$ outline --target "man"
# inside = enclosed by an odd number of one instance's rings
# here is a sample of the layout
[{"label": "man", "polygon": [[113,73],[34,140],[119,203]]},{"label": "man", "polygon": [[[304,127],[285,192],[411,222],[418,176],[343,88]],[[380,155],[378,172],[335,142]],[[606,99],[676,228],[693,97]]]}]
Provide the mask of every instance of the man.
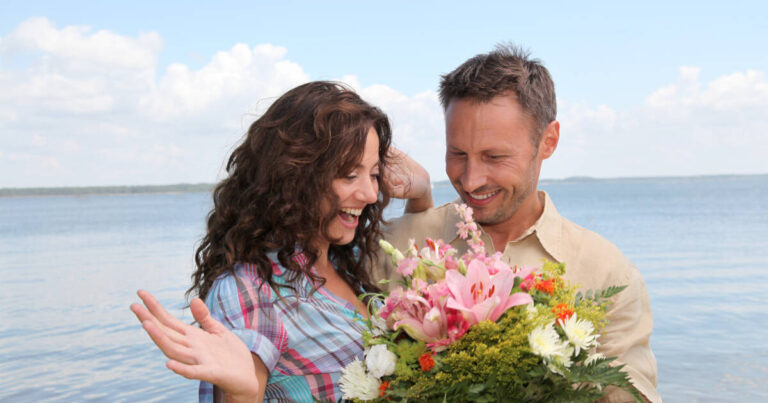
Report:
[{"label": "man", "polygon": [[[546,193],[537,189],[542,162],[553,154],[559,142],[559,123],[556,119],[556,103],[553,83],[547,69],[519,49],[500,47],[494,51],[471,58],[452,72],[442,77],[440,95],[446,121],[446,173],[462,200],[474,209],[474,218],[481,226],[488,252],[502,251],[505,261],[511,265],[540,265],[543,259],[566,263],[566,279],[587,289],[603,288],[614,285],[627,285],[626,289],[616,296],[608,317],[610,322],[600,340],[598,351],[608,356],[617,356],[637,389],[650,402],[662,401],[656,390],[656,362],[649,345],[652,328],[652,319],[647,291],[639,272],[612,243],[560,216]],[[392,221],[384,237],[403,251],[410,237],[420,241],[427,237],[446,241],[463,253],[468,245],[455,234],[459,218],[449,204],[417,214],[408,214]],[[627,392],[613,387],[601,401],[610,402],[634,401]],[[393,278],[392,267],[383,262],[374,275],[379,278]]]}]

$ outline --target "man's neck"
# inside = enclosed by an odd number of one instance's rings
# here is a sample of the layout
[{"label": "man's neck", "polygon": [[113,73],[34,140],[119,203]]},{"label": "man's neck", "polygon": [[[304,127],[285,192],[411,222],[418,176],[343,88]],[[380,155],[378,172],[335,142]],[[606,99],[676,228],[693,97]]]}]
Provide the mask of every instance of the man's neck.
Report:
[{"label": "man's neck", "polygon": [[495,224],[490,225],[486,224],[481,225],[483,229],[491,238],[495,251],[503,252],[508,243],[521,237],[528,229],[532,227],[541,216],[544,209],[544,197],[535,190],[533,195],[525,200],[516,211],[513,216],[505,221]]}]

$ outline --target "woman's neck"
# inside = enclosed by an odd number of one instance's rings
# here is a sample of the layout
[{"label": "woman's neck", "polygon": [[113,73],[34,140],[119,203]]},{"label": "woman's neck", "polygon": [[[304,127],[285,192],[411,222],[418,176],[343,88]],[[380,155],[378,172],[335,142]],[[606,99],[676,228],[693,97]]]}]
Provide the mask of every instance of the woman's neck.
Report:
[{"label": "woman's neck", "polygon": [[328,257],[329,253],[330,244],[326,241],[327,242],[315,242],[314,246],[317,251],[317,257],[314,266],[320,276],[326,278],[329,271],[333,271],[335,274],[335,270]]},{"label": "woman's neck", "polygon": [[328,258],[328,253],[326,251],[318,255],[317,259],[314,264],[314,266],[317,271],[318,275],[322,277],[327,279],[331,273],[335,274],[336,272],[334,267]]}]

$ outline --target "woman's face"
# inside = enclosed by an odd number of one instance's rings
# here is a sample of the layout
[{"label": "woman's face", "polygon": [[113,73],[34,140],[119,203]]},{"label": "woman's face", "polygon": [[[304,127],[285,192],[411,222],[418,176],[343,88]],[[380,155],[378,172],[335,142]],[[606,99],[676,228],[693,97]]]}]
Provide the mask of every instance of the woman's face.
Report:
[{"label": "woman's face", "polygon": [[358,165],[347,176],[334,179],[332,183],[332,188],[339,200],[340,210],[328,227],[328,233],[332,239],[338,239],[338,244],[346,244],[351,242],[354,238],[359,216],[367,205],[375,203],[378,199],[378,178],[380,174],[379,167],[379,142],[378,135],[375,129],[371,128],[368,132],[363,156]]}]

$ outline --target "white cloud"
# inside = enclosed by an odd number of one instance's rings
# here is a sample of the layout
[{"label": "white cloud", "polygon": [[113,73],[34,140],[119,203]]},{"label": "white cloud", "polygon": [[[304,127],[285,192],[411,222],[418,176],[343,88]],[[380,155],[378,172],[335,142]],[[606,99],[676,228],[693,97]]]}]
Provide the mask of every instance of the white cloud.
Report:
[{"label": "white cloud", "polygon": [[139,105],[142,112],[159,120],[164,120],[193,117],[209,119],[224,119],[229,122],[233,121],[231,112],[242,113],[253,109],[259,99],[276,96],[300,83],[308,81],[309,77],[299,65],[284,59],[287,50],[281,47],[265,44],[250,48],[245,44],[237,44],[231,50],[218,52],[207,65],[196,71],[192,71],[184,64],[174,64],[170,65],[157,86],[149,93],[141,97]]},{"label": "white cloud", "polygon": [[192,70],[182,64],[172,64],[156,78],[162,41],[157,33],[146,33],[133,37],[82,26],[57,27],[48,19],[36,17],[23,22],[0,40],[0,56],[4,61],[0,75],[0,148],[5,152],[0,161],[0,187],[197,182],[215,180],[232,145],[238,141],[256,113],[277,96],[309,78],[300,66],[286,59],[287,49],[267,44],[251,47],[241,44],[217,53],[200,69]]},{"label": "white cloud", "polygon": [[[157,64],[164,42],[156,32],[130,36],[79,26],[57,27],[45,18],[31,18],[0,39],[0,56],[5,61],[0,69],[0,187],[166,183],[214,181],[227,156],[255,116],[285,91],[312,78],[301,66],[287,59],[288,50],[279,46],[238,44],[215,54],[197,70],[176,62],[163,69]],[[768,149],[764,128],[768,122],[768,85],[762,72],[750,70],[726,75],[703,83],[697,67],[682,67],[677,81],[654,91],[635,107],[622,110],[603,105],[561,102],[561,142],[556,155],[545,163],[543,177],[668,175],[766,172],[768,167],[762,162]],[[341,78],[391,117],[395,144],[423,163],[436,181],[444,178],[444,121],[436,93],[432,90],[409,96],[383,84],[361,87],[357,77],[349,75]]]},{"label": "white cloud", "polygon": [[32,143],[34,146],[38,146],[38,147],[46,145],[47,141],[44,137],[37,134],[32,135]]},{"label": "white cloud", "polygon": [[607,106],[592,107],[564,102],[560,105],[561,142],[556,153],[543,169],[543,177],[590,176],[602,177],[623,176],[690,175],[736,173],[768,173],[764,157],[768,151],[768,137],[766,131],[768,120],[768,85],[762,72],[751,70],[725,75],[703,84],[699,77],[699,69],[694,67],[680,67],[678,81],[652,92],[639,106],[626,110],[615,110]]},{"label": "white cloud", "polygon": [[59,30],[45,17],[33,17],[20,24],[0,41],[0,52],[10,54],[21,52],[41,53],[45,55],[44,64],[60,64],[69,71],[91,72],[95,70],[153,70],[157,62],[157,56],[163,45],[161,38],[154,32],[141,34],[136,38],[127,37],[103,30],[92,33],[89,26],[68,26]]},{"label": "white cloud", "polygon": [[362,97],[369,102],[379,107],[388,114],[393,132],[393,144],[410,155],[427,168],[433,180],[441,180],[446,178],[444,171],[444,158],[445,150],[443,113],[436,93],[432,91],[426,91],[409,97],[393,89],[383,85],[373,85],[359,90]]}]

